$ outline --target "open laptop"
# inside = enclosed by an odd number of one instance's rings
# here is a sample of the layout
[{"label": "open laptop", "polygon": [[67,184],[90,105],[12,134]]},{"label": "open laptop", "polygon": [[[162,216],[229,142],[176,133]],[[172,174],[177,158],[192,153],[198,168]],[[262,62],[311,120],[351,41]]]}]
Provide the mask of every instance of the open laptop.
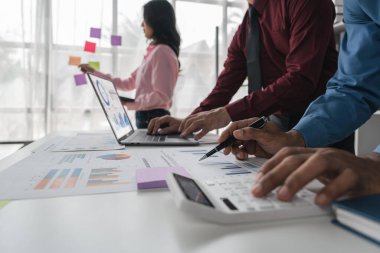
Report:
[{"label": "open laptop", "polygon": [[124,107],[121,102],[115,86],[110,80],[97,76],[93,74],[87,73],[89,79],[99,100],[107,119],[116,138],[119,143],[125,145],[167,145],[190,146],[197,145],[200,143],[192,139],[186,139],[182,138],[178,135],[147,135],[147,130],[140,129],[136,130],[133,127]]}]

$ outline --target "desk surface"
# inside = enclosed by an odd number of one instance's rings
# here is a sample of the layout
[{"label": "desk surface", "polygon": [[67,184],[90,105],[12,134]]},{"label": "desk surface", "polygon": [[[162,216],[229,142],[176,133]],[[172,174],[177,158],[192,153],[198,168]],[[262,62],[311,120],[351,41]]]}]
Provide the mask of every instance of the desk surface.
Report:
[{"label": "desk surface", "polygon": [[[85,196],[14,201],[0,211],[0,253],[17,253],[21,252],[34,253],[52,252],[56,253],[81,252],[101,253],[108,252],[112,253],[125,252],[176,252],[205,252],[209,253],[236,252],[242,253],[247,252],[292,252],[324,252],[380,252],[378,247],[347,232],[331,224],[329,216],[273,222],[239,225],[217,225],[194,218],[176,209],[174,203],[168,191],[131,192]],[[29,155],[34,148],[52,139],[56,135],[51,135],[28,146],[0,162],[0,172],[12,164]]]}]

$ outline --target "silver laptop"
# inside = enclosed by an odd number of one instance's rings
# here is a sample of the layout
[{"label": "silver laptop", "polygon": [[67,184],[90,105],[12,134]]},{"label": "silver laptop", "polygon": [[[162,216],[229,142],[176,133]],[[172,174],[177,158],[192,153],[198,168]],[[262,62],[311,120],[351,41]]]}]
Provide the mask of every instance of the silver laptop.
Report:
[{"label": "silver laptop", "polygon": [[200,143],[191,138],[187,139],[182,138],[178,135],[148,135],[147,130],[141,129],[135,130],[133,127],[124,107],[121,102],[115,86],[110,80],[97,76],[93,74],[87,73],[89,79],[99,100],[107,119],[118,142],[124,145],[167,145],[190,146],[197,145]]}]

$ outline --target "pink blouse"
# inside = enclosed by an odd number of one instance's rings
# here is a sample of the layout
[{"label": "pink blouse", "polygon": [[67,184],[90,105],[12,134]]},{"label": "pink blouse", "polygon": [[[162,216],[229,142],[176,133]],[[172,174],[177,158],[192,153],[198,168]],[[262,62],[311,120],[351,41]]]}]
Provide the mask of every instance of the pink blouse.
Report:
[{"label": "pink blouse", "polygon": [[150,45],[147,49],[147,53],[143,60],[142,64],[134,71],[128,79],[124,80],[107,75],[113,82],[117,89],[124,90],[126,91],[136,89],[135,102],[129,102],[123,103],[131,110],[139,110],[164,109],[169,110],[172,104],[172,98],[179,71],[179,66],[176,54],[174,52],[169,46],[160,44],[158,45]]}]

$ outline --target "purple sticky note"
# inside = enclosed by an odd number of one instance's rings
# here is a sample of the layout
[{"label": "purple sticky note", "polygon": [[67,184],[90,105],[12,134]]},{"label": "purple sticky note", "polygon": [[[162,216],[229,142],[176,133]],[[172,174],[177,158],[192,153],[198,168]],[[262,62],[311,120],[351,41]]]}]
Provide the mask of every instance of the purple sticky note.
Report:
[{"label": "purple sticky note", "polygon": [[111,35],[111,45],[114,46],[120,46],[122,43],[122,37],[117,35]]},{"label": "purple sticky note", "polygon": [[101,38],[101,28],[90,28],[90,37],[95,38]]},{"label": "purple sticky note", "polygon": [[166,178],[169,173],[175,173],[186,177],[190,177],[189,173],[183,168],[181,167],[162,167],[158,168],[144,168],[136,170],[136,177],[137,185],[138,189],[144,189],[163,188],[167,188],[166,179]]},{"label": "purple sticky note", "polygon": [[76,74],[78,75],[74,75],[75,83],[77,86],[87,84],[87,82],[85,74]]}]

